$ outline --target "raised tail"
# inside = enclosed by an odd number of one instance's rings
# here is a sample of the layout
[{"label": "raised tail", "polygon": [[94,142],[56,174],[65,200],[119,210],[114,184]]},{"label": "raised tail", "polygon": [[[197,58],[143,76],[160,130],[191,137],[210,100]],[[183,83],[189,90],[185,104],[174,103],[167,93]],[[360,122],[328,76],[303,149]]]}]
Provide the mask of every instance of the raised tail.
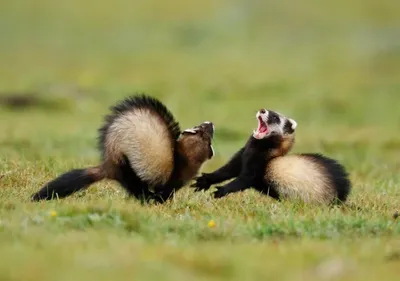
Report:
[{"label": "raised tail", "polygon": [[88,187],[92,184],[105,178],[105,174],[103,171],[101,166],[82,169],[74,169],[67,172],[61,175],[48,183],[40,190],[32,195],[31,200],[33,201],[48,200],[66,197],[80,190],[84,189]]}]

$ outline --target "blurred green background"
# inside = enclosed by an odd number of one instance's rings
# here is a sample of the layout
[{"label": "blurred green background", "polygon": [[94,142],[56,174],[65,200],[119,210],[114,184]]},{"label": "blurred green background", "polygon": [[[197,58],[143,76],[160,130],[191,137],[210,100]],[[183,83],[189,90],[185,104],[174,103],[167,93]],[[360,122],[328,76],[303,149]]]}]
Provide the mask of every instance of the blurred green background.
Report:
[{"label": "blurred green background", "polygon": [[[0,222],[1,253],[0,276],[5,280],[56,280],[89,279],[106,280],[126,277],[207,280],[279,277],[289,280],[330,278],[334,280],[394,280],[398,270],[398,262],[387,263],[383,261],[388,252],[400,253],[399,243],[400,225],[391,217],[399,207],[400,161],[400,2],[392,0],[280,1],[255,0],[149,1],[44,1],[2,1],[0,5]],[[260,107],[276,110],[298,121],[296,152],[322,152],[341,161],[349,171],[354,187],[349,203],[364,207],[362,211],[351,209],[343,213],[279,204],[250,191],[215,202],[207,195],[183,190],[174,202],[161,207],[144,207],[135,202],[124,203],[122,190],[114,183],[99,183],[87,191],[83,197],[75,196],[58,203],[28,204],[29,195],[47,181],[67,169],[95,164],[99,158],[96,148],[97,130],[110,105],[133,92],[146,92],[161,99],[171,110],[184,129],[209,119],[216,124],[215,145],[216,157],[204,166],[203,171],[210,171],[222,165],[243,143],[256,126],[255,113]],[[308,239],[276,245],[271,239],[298,236]],[[319,243],[321,237],[357,238],[357,242],[337,240]],[[202,229],[209,218],[216,219],[218,228],[211,231]],[[107,219],[92,221],[93,209],[100,208]],[[310,270],[326,259],[328,265],[316,273]],[[45,212],[55,209],[58,217],[48,221]],[[115,214],[106,208],[109,198],[117,210]],[[338,275],[328,275],[332,266],[340,269]],[[145,267],[145,256],[150,258],[154,267]],[[237,239],[243,242],[242,247],[231,244]],[[55,261],[52,270],[46,265],[49,260]],[[348,261],[354,262],[354,268],[347,270]],[[99,270],[89,274],[88,268]]]},{"label": "blurred green background", "polygon": [[[396,137],[400,121],[398,112],[400,66],[399,5],[397,1],[272,1],[151,1],[40,1],[1,1],[0,12],[0,85],[1,95],[34,94],[45,96],[46,113],[34,112],[6,115],[1,123],[7,132],[2,137],[3,143],[22,126],[33,121],[21,134],[32,142],[32,135],[61,134],[66,137],[80,133],[95,135],[93,127],[101,121],[99,115],[105,113],[110,104],[132,92],[143,91],[161,98],[173,111],[185,128],[202,119],[213,119],[221,130],[217,138],[236,131],[242,137],[246,136],[255,125],[253,114],[261,106],[279,110],[299,121],[299,148],[307,142],[348,138],[354,141],[364,142],[373,136],[383,141]],[[42,113],[45,119],[54,115],[51,131],[41,126],[38,118]],[[11,122],[15,124],[10,129],[6,124]],[[71,125],[59,126],[66,121]],[[309,148],[320,149],[314,145]]]}]

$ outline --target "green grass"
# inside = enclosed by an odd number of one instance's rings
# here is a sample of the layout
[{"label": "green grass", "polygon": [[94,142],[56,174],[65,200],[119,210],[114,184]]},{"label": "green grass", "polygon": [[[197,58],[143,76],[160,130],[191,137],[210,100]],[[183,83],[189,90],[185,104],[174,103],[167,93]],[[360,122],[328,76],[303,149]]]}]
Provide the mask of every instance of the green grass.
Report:
[{"label": "green grass", "polygon": [[[400,272],[400,220],[392,216],[400,210],[400,112],[400,4],[395,1],[326,1],[322,4],[311,1],[292,2],[280,1],[112,1],[41,1],[0,1],[0,275],[1,280],[266,280],[397,280]],[[215,145],[216,157],[203,166],[203,171],[211,171],[226,162],[245,141],[257,124],[253,114],[261,107],[272,108],[298,121],[297,142],[292,152],[320,152],[337,159],[349,170],[354,187],[347,206],[340,208],[309,206],[293,202],[276,202],[251,190],[213,201],[209,193],[194,193],[188,188],[181,190],[173,200],[161,206],[147,206],[130,199],[116,183],[105,181],[94,185],[87,191],[59,201],[32,203],[28,198],[47,181],[71,168],[96,164],[99,158],[96,148],[97,130],[110,105],[130,93],[142,91],[158,97],[171,109],[184,128],[209,119],[216,124]],[[8,101],[20,95],[29,95],[30,107],[9,106]],[[215,228],[207,227],[210,220],[215,220]]]}]

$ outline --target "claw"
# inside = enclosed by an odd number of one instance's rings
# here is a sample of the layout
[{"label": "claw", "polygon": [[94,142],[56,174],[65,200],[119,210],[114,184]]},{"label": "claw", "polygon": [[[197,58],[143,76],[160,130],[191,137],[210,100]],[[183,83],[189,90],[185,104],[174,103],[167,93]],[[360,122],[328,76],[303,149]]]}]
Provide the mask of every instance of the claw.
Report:
[{"label": "claw", "polygon": [[210,188],[211,184],[208,183],[207,175],[209,174],[203,172],[201,176],[194,177],[193,179],[195,182],[190,185],[190,187],[195,188],[195,192],[198,192],[207,190]]},{"label": "claw", "polygon": [[217,190],[213,192],[214,198],[220,198],[224,196],[225,195],[224,188],[220,186],[217,186],[216,188]]}]

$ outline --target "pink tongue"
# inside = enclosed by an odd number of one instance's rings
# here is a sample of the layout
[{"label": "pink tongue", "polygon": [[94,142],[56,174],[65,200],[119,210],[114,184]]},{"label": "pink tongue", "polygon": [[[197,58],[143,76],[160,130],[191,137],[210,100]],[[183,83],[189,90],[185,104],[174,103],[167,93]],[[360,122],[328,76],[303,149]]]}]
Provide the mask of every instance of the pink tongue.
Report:
[{"label": "pink tongue", "polygon": [[259,119],[259,126],[257,132],[258,137],[259,135],[267,132],[268,131],[268,127],[264,125],[264,123],[262,119],[261,118],[260,116]]},{"label": "pink tongue", "polygon": [[264,126],[261,126],[261,128],[259,130],[260,133],[264,133],[267,132],[268,128]]}]

